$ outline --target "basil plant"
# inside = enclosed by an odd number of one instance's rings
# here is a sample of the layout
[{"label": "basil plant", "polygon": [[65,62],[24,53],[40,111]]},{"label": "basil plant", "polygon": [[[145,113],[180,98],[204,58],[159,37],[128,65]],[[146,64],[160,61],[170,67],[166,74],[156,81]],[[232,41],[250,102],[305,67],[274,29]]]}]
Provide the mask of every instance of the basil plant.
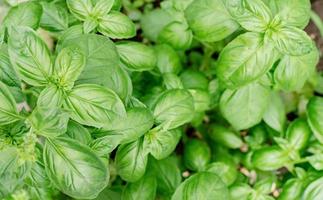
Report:
[{"label": "basil plant", "polygon": [[311,18],[320,27],[318,16],[311,8],[310,0],[128,0],[3,0],[0,4],[0,200],[55,200],[60,199],[137,200],[273,200],[319,200],[323,198],[323,73],[317,70],[321,52],[305,30]]}]

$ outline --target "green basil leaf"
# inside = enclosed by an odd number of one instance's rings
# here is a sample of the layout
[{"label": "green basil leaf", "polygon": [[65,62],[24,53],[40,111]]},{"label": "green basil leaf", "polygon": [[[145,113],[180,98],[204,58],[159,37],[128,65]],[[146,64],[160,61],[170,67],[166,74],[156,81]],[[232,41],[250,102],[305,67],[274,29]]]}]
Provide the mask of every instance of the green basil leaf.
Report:
[{"label": "green basil leaf", "polygon": [[229,148],[236,149],[240,148],[243,146],[243,142],[241,138],[236,133],[229,129],[221,125],[212,125],[211,130],[209,133],[209,137],[220,145],[222,145]]},{"label": "green basil leaf", "polygon": [[266,110],[269,103],[270,94],[270,90],[266,87],[256,83],[254,84],[250,84],[241,88],[236,90],[232,90],[228,89],[225,91],[221,97],[220,104],[220,109],[223,115],[234,128],[238,130],[246,129],[258,124],[261,120]]},{"label": "green basil leaf", "polygon": [[193,98],[194,104],[194,110],[197,112],[202,112],[208,110],[210,106],[210,100],[211,102],[210,95],[207,91],[196,89],[189,89],[189,91]]},{"label": "green basil leaf", "polygon": [[299,56],[307,54],[315,50],[315,46],[313,42],[306,32],[297,28],[289,26],[285,26],[277,29],[278,30],[273,30],[267,31],[265,37],[267,37],[272,41],[275,46],[281,53],[293,56]]},{"label": "green basil leaf", "polygon": [[176,89],[182,89],[184,88],[181,80],[178,76],[172,73],[166,73],[164,74],[163,75],[163,83],[165,86],[167,90]]},{"label": "green basil leaf", "polygon": [[156,42],[159,34],[165,26],[172,22],[173,20],[173,18],[170,13],[163,9],[158,9],[160,8],[147,12],[145,12],[141,18],[141,27],[143,31],[143,35],[148,38],[148,39],[153,41]]},{"label": "green basil leaf", "polygon": [[[250,198],[250,200],[256,200],[252,198],[250,194],[254,191],[253,190],[248,184],[244,183],[239,183],[235,185],[234,184],[231,188],[230,186],[230,199],[234,199],[249,200],[249,196]],[[266,199],[261,199],[264,200]],[[267,200],[269,200],[268,198]]]},{"label": "green basil leaf", "polygon": [[86,146],[72,139],[61,137],[62,138],[51,139],[47,139],[44,148],[43,157],[45,165],[45,169],[47,174],[54,186],[64,193],[74,198],[81,199],[93,199],[106,187],[109,177],[109,173],[106,164],[90,149]]},{"label": "green basil leaf", "polygon": [[152,70],[156,65],[157,59],[154,50],[150,47],[140,43],[136,42],[126,41],[122,41],[124,42],[119,42],[116,44],[117,50],[123,63],[127,68],[128,69],[132,71],[145,71]]},{"label": "green basil leaf", "polygon": [[204,170],[207,165],[210,161],[211,157],[211,151],[208,145],[204,141],[195,139],[191,139],[185,144],[184,151],[184,162],[186,167],[191,170],[196,171],[200,171]]},{"label": "green basil leaf", "polygon": [[98,25],[98,21],[97,23],[96,19],[90,18],[88,18],[84,21],[83,26],[83,32],[87,34],[88,33],[92,32]]},{"label": "green basil leaf", "polygon": [[183,50],[188,49],[191,45],[193,38],[193,34],[191,30],[185,24],[178,22],[172,22],[162,29],[163,30],[159,33],[158,40],[162,43],[168,44],[174,48],[179,50]]},{"label": "green basil leaf", "polygon": [[16,105],[15,99],[14,98],[10,92],[8,87],[3,83],[0,80],[0,126],[1,126],[13,123],[20,120],[21,118],[19,115]]},{"label": "green basil leaf", "polygon": [[317,64],[319,60],[319,55],[318,50],[315,49],[308,54],[299,56],[293,56],[285,55],[280,61],[274,72],[274,79],[277,87],[288,91],[299,90],[303,87],[305,83],[310,77],[314,73]]},{"label": "green basil leaf", "polygon": [[311,130],[306,120],[302,119],[296,119],[289,125],[286,134],[286,138],[295,149],[300,150],[304,149],[306,147],[311,135]]},{"label": "green basil leaf", "polygon": [[78,19],[83,21],[88,17],[89,17],[93,8],[91,0],[66,0],[67,5],[71,13]]},{"label": "green basil leaf", "polygon": [[[178,161],[175,156],[171,156],[161,160],[156,160],[151,157],[149,159],[149,168],[153,173],[157,180],[157,192],[162,195],[166,197],[171,197],[171,196],[179,185],[180,185],[181,181],[181,172],[178,165]],[[171,169],[173,170],[168,170]]]},{"label": "green basil leaf", "polygon": [[312,97],[309,102],[307,106],[307,120],[310,127],[313,132],[313,133],[317,140],[321,143],[323,143],[323,121],[321,120],[323,116],[323,98],[321,97]]},{"label": "green basil leaf", "polygon": [[201,172],[192,176],[184,181],[176,190],[173,196],[172,195],[172,200],[185,200],[206,199],[229,199],[229,194],[228,190],[226,186],[218,176],[213,173],[207,172]]},{"label": "green basil leaf", "polygon": [[228,186],[232,185],[234,183],[238,176],[238,172],[233,162],[230,162],[230,160],[225,160],[227,161],[214,162],[207,165],[206,170],[207,172],[211,172],[214,173],[219,176],[224,183]]},{"label": "green basil leaf", "polygon": [[99,22],[98,31],[104,35],[114,39],[125,39],[134,37],[136,34],[136,28],[134,23],[125,15],[119,12],[115,11],[111,11],[108,15],[104,16]]},{"label": "green basil leaf", "polygon": [[18,27],[11,27],[10,32],[8,51],[9,51],[10,60],[20,78],[29,84],[35,86],[42,86],[47,84],[53,72],[53,69],[49,50],[47,46],[43,40],[30,28],[26,27],[16,26]]},{"label": "green basil leaf", "polygon": [[281,133],[284,131],[285,121],[286,123],[286,117],[285,106],[279,94],[275,92],[272,92],[270,96],[270,100],[269,105],[267,109],[264,114],[263,118],[266,124],[275,130]]},{"label": "green basil leaf", "polygon": [[29,121],[31,125],[33,131],[37,134],[48,137],[55,137],[61,135],[65,133],[67,129],[67,122],[68,124],[69,117],[68,113],[56,108],[42,107],[37,107],[29,117]]},{"label": "green basil leaf", "polygon": [[277,0],[275,2],[279,11],[277,14],[282,20],[284,24],[290,26],[294,26],[302,29],[305,28],[308,23],[310,19],[311,2],[308,0]]},{"label": "green basil leaf", "polygon": [[86,62],[85,57],[81,51],[77,48],[69,47],[70,48],[65,48],[61,50],[57,57],[55,61],[55,72],[58,78],[57,83],[59,86],[64,88],[68,90],[72,88],[74,85],[74,83],[78,78],[83,70],[84,66]]},{"label": "green basil leaf", "polygon": [[186,70],[180,74],[180,77],[183,84],[185,88],[189,89],[193,89],[208,90],[208,86],[209,82],[206,76],[200,71],[195,70],[191,69],[188,69]]},{"label": "green basil leaf", "polygon": [[323,178],[320,178],[310,183],[306,188],[302,196],[302,199],[311,200],[319,200],[323,198],[323,182]]},{"label": "green basil leaf", "polygon": [[155,177],[150,175],[151,174],[146,174],[146,175],[136,182],[132,183],[128,183],[125,188],[122,194],[122,199],[125,200],[143,199],[146,200],[154,200],[155,198],[157,186],[157,182]]},{"label": "green basil leaf", "polygon": [[230,13],[239,24],[245,29],[249,31],[262,33],[266,30],[268,26],[272,19],[271,11],[270,10],[265,3],[261,0],[233,0],[231,1],[227,1],[227,6]]},{"label": "green basil leaf", "polygon": [[157,130],[152,129],[152,130],[145,134],[144,141],[144,149],[148,151],[152,156],[158,160],[164,159],[165,158],[169,156],[175,149],[180,139],[182,134],[180,130],[178,129],[174,129],[169,131]]},{"label": "green basil leaf", "polygon": [[115,92],[107,88],[98,85],[90,84],[84,84],[74,87],[73,89],[68,95],[63,104],[65,108],[71,110],[71,118],[80,123],[86,125],[98,127],[100,128],[106,124],[109,124],[114,117],[121,116],[125,116],[126,114],[125,108],[122,102]]},{"label": "green basil leaf", "polygon": [[112,134],[110,135],[108,135],[94,139],[89,145],[94,152],[98,155],[104,157],[108,155],[110,153],[115,149],[117,148],[117,147],[121,142],[122,137],[118,135],[116,136]]},{"label": "green basil leaf", "polygon": [[21,84],[21,82],[18,77],[15,71],[14,70],[9,58],[8,50],[8,46],[6,44],[2,44],[1,46],[0,44],[0,80],[7,85],[12,87],[16,87],[20,88]]},{"label": "green basil leaf", "polygon": [[265,171],[269,171],[276,170],[287,165],[290,161],[288,155],[282,149],[277,146],[274,146],[270,147],[264,147],[260,149],[255,151],[252,157],[252,162],[255,167],[261,170]]},{"label": "green basil leaf", "polygon": [[167,45],[159,45],[155,47],[156,54],[157,56],[157,67],[159,71],[163,74],[164,73],[171,73],[178,74],[182,67],[181,64],[180,59],[177,53],[174,49]]},{"label": "green basil leaf", "polygon": [[64,94],[62,90],[55,85],[51,84],[48,84],[41,92],[38,97],[37,101],[37,105],[41,107],[47,107],[51,108],[60,107],[63,103],[64,98]]},{"label": "green basil leaf", "polygon": [[137,181],[145,174],[148,158],[148,157],[143,147],[143,138],[139,138],[139,139],[133,142],[126,144],[120,146],[117,151],[115,160],[118,174],[120,175],[122,179],[127,181],[129,182],[133,182]]},{"label": "green basil leaf", "polygon": [[224,3],[224,1],[220,0],[195,0],[186,8],[185,12],[185,16],[189,25],[193,32],[195,37],[202,41],[209,42],[214,42],[222,40],[230,35],[238,29],[239,25],[233,20],[228,11]]},{"label": "green basil leaf", "polygon": [[284,185],[282,189],[282,191],[279,196],[279,200],[300,199],[301,199],[301,196],[304,190],[304,183],[301,181],[297,179],[289,179]]},{"label": "green basil leaf", "polygon": [[6,26],[27,26],[32,28],[36,30],[39,27],[40,21],[42,14],[42,8],[40,4],[34,1],[29,1],[31,2],[25,2],[11,8],[8,13],[4,19],[2,23]]},{"label": "green basil leaf", "polygon": [[92,140],[91,135],[87,129],[81,125],[71,120],[68,123],[66,134],[66,135],[75,140],[76,140],[81,143],[86,145],[90,143]]},{"label": "green basil leaf", "polygon": [[114,5],[115,4],[115,0],[96,0],[95,6],[94,7],[91,13],[95,18],[99,18],[103,17],[110,12],[110,11]]},{"label": "green basil leaf", "polygon": [[242,85],[247,84],[259,78],[265,74],[273,65],[278,59],[279,55],[274,46],[270,43],[265,41],[262,35],[257,33],[253,33],[249,32],[241,35],[236,38],[225,47],[222,51],[219,58],[217,66],[217,74],[220,79],[228,86],[232,88],[236,88]]},{"label": "green basil leaf", "polygon": [[65,47],[74,46],[79,48],[86,57],[86,63],[84,68],[81,74],[75,84],[77,85],[86,83],[102,85],[112,89],[124,100],[130,97],[132,93],[132,84],[128,74],[122,69],[119,65],[120,60],[117,52],[115,46],[112,41],[105,37],[97,35],[92,34],[78,35],[79,33],[77,30],[76,34],[77,36],[72,39],[67,38],[63,42],[61,47]]},{"label": "green basil leaf", "polygon": [[191,121],[193,116],[191,115],[194,110],[193,100],[191,95],[186,90],[176,89],[166,91],[163,95],[158,98],[153,110],[153,114],[155,118],[155,122],[158,124],[166,124],[168,130],[176,128],[182,125]]},{"label": "green basil leaf", "polygon": [[59,4],[45,2],[41,2],[42,7],[43,9],[43,13],[41,17],[40,26],[46,30],[54,32],[58,32],[66,30],[68,27],[68,13],[66,9],[62,6],[57,5]]}]

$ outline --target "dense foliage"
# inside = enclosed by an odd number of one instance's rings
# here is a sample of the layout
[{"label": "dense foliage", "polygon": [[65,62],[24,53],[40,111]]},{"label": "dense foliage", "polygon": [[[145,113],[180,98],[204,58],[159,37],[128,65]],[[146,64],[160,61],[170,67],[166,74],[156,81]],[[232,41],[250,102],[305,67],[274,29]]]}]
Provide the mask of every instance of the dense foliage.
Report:
[{"label": "dense foliage", "polygon": [[311,14],[310,0],[165,0],[161,2],[152,0],[8,0],[4,5],[8,8],[0,26],[0,199],[27,200],[67,199],[128,200],[273,200],[323,200],[323,96],[323,76],[315,70],[321,54],[312,40],[303,30],[309,22]]}]

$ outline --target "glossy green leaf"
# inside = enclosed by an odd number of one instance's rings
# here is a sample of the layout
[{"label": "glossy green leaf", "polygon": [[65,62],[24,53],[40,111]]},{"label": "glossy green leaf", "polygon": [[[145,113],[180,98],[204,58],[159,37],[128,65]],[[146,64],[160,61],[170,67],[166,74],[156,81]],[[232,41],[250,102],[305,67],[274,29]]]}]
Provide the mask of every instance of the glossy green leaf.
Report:
[{"label": "glossy green leaf", "polygon": [[310,127],[313,132],[313,133],[317,140],[321,143],[323,143],[323,121],[321,120],[323,116],[323,98],[321,97],[314,97],[312,98],[311,98],[307,106],[307,114],[308,118],[307,120]]},{"label": "glossy green leaf", "polygon": [[2,44],[1,46],[0,44],[0,80],[7,85],[13,87],[20,87],[21,83],[21,82],[13,68],[9,58],[8,50],[8,46],[6,44]]},{"label": "glossy green leaf", "polygon": [[263,118],[266,124],[275,130],[282,133],[284,130],[285,123],[286,121],[286,117],[285,108],[282,100],[279,94],[275,92],[272,92],[270,96],[270,101],[266,111],[265,112]]},{"label": "glossy green leaf", "polygon": [[224,1],[220,0],[194,0],[188,7],[185,11],[185,16],[189,25],[193,32],[195,37],[202,41],[209,42],[214,42],[222,40],[230,35],[239,28],[238,23],[233,20],[226,7]]},{"label": "glossy green leaf", "polygon": [[122,102],[116,93],[109,89],[102,86],[97,85],[93,84],[84,84],[74,87],[73,89],[68,95],[63,104],[65,108],[71,111],[70,115],[72,119],[84,125],[94,126],[99,128],[109,124],[115,117],[120,116],[125,116],[126,114],[125,108]]},{"label": "glossy green leaf", "polygon": [[93,8],[93,6],[91,0],[67,0],[66,2],[68,7],[70,11],[74,16],[80,20],[85,20],[89,15],[90,17],[91,12]]},{"label": "glossy green leaf", "polygon": [[210,163],[211,164],[207,165],[206,170],[207,172],[211,172],[214,173],[219,176],[224,183],[228,186],[232,185],[237,178],[238,176],[238,172],[233,162],[230,162],[229,160],[224,162],[223,161]]},{"label": "glossy green leaf", "polygon": [[167,90],[176,89],[182,89],[184,88],[181,80],[178,76],[172,73],[167,73],[163,74],[163,82]]},{"label": "glossy green leaf", "polygon": [[211,152],[209,146],[204,142],[200,140],[194,139],[192,139],[185,143],[184,152],[184,162],[186,167],[191,170],[196,171],[200,171],[204,170],[207,165],[210,161],[211,157]]},{"label": "glossy green leaf", "polygon": [[279,56],[277,51],[274,46],[270,43],[264,40],[262,35],[257,33],[249,33],[251,32],[240,35],[236,38],[225,47],[221,52],[216,69],[218,77],[228,86],[232,88],[236,88],[249,83],[258,79],[270,70],[274,63],[278,60]]},{"label": "glossy green leaf", "polygon": [[123,63],[129,70],[134,71],[145,71],[152,70],[156,65],[157,59],[154,50],[150,47],[143,44],[137,42],[123,41],[124,42],[119,42],[116,44],[117,50]]},{"label": "glossy green leaf", "polygon": [[62,90],[55,85],[51,84],[49,85],[47,85],[46,88],[43,89],[39,95],[37,101],[37,105],[41,107],[48,107],[50,108],[61,107],[62,104],[64,99],[64,95],[63,90]]},{"label": "glossy green leaf", "polygon": [[172,195],[172,200],[182,200],[209,199],[228,199],[229,197],[229,193],[227,188],[220,178],[216,175],[212,173],[208,172],[201,172],[192,176],[184,181],[176,190],[173,196]]},{"label": "glossy green leaf", "polygon": [[83,144],[87,145],[88,144],[92,141],[91,135],[90,133],[86,128],[74,121],[70,120],[68,123],[66,133],[66,135],[73,139],[78,141]]},{"label": "glossy green leaf", "polygon": [[136,28],[134,23],[125,15],[119,12],[115,11],[111,11],[108,15],[104,16],[99,22],[98,31],[104,35],[114,39],[125,39],[134,37],[136,34]]},{"label": "glossy green leaf", "polygon": [[21,119],[18,112],[16,103],[14,98],[10,92],[9,88],[4,84],[5,83],[0,82],[0,124],[1,126],[13,123]]},{"label": "glossy green leaf", "polygon": [[238,134],[227,128],[221,125],[214,125],[211,127],[211,131],[209,133],[209,137],[220,145],[222,145],[229,148],[235,149],[240,148],[243,146],[243,142],[241,138],[241,137],[238,136]]},{"label": "glossy green leaf", "polygon": [[289,164],[289,158],[287,153],[285,152],[280,148],[276,146],[272,146],[274,147],[265,147],[261,149],[255,151],[252,158],[252,161],[255,167],[261,170],[266,171],[276,170]]},{"label": "glossy green leaf", "polygon": [[155,177],[149,174],[146,174],[146,175],[136,182],[130,183],[127,184],[122,194],[122,199],[127,200],[143,199],[146,200],[154,200],[155,198],[157,186],[157,182]]},{"label": "glossy green leaf", "polygon": [[81,199],[93,199],[104,189],[108,182],[109,174],[106,164],[90,149],[86,146],[72,139],[61,137],[54,139],[47,139],[45,145],[43,155],[46,172],[54,186],[64,193],[74,198]]},{"label": "glossy green leaf", "polygon": [[194,110],[197,112],[201,112],[205,111],[209,109],[210,105],[211,98],[209,93],[208,92],[208,91],[201,90],[197,89],[189,89],[189,91],[193,98],[194,106]]},{"label": "glossy green leaf", "polygon": [[110,11],[114,5],[115,1],[116,0],[95,0],[95,5],[91,13],[91,15],[92,15],[98,18],[102,17],[110,12]]},{"label": "glossy green leaf", "polygon": [[12,63],[19,77],[27,83],[34,86],[42,86],[48,83],[51,76],[53,72],[53,68],[48,47],[45,43],[37,34],[37,33],[30,28],[26,27],[19,26],[10,28],[10,35],[8,44],[10,49],[8,49],[11,63]]},{"label": "glossy green leaf", "polygon": [[304,149],[307,145],[312,133],[310,128],[306,120],[302,119],[295,119],[288,127],[288,128],[286,132],[286,137],[287,139],[295,149],[300,150]]},{"label": "glossy green leaf", "polygon": [[155,49],[157,57],[157,67],[160,73],[161,71],[162,75],[164,73],[171,73],[178,74],[181,69],[182,65],[181,67],[180,59],[176,51],[168,45],[157,45]]},{"label": "glossy green leaf", "polygon": [[270,100],[270,90],[266,87],[259,84],[250,84],[248,85],[236,90],[226,90],[221,97],[220,104],[220,108],[223,115],[234,128],[238,130],[246,129],[258,124],[261,120],[266,110]]},{"label": "glossy green leaf", "polygon": [[141,138],[131,143],[130,143],[122,145],[118,148],[115,159],[118,175],[120,175],[122,179],[127,181],[129,182],[133,182],[137,181],[145,174],[148,158],[148,156],[143,147],[143,139]]},{"label": "glossy green leaf", "polygon": [[323,183],[323,178],[320,178],[310,183],[306,188],[303,194],[302,199],[307,200],[319,200],[323,198]]},{"label": "glossy green leaf", "polygon": [[68,22],[68,13],[66,9],[64,9],[64,7],[54,3],[42,2],[41,1],[41,5],[43,9],[43,13],[41,17],[40,26],[46,30],[54,32],[58,32],[63,31],[67,29],[69,25]]}]

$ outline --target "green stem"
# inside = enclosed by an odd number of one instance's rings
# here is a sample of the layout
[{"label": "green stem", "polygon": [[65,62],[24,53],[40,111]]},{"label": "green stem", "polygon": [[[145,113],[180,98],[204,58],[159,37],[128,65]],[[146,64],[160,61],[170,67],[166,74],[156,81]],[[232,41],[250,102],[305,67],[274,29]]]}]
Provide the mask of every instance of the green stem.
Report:
[{"label": "green stem", "polygon": [[318,14],[317,14],[313,11],[312,10],[310,14],[311,18],[311,19],[316,26],[319,30],[321,35],[322,38],[323,36],[323,23],[321,19]]}]

